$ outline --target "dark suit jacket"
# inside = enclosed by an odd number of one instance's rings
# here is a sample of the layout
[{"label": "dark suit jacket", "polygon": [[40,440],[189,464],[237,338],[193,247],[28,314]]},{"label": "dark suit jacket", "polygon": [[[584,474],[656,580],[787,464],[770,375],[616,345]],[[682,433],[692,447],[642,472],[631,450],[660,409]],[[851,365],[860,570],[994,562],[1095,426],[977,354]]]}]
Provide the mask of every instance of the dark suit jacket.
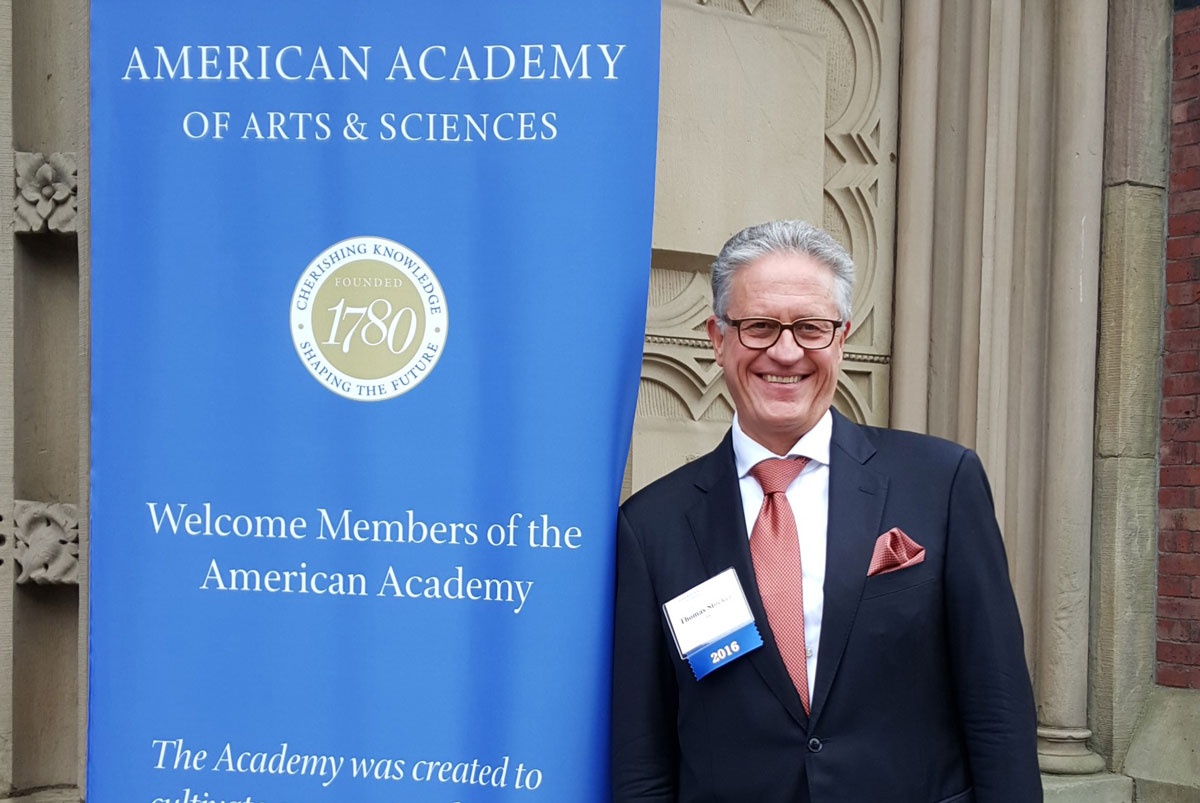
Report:
[{"label": "dark suit jacket", "polygon": [[[730,435],[714,452],[664,477],[626,501],[619,514],[613,698],[613,784],[615,801],[812,801],[816,803],[1026,803],[1043,800],[1036,755],[1034,706],[1019,621],[988,483],[975,453],[931,436],[857,426],[834,412],[831,454],[824,609],[810,717],[805,715],[771,635],[754,578]],[[697,682],[675,647],[660,605],[731,566],[737,570],[765,644]],[[927,550],[923,564],[867,578],[876,538],[896,526]]]}]

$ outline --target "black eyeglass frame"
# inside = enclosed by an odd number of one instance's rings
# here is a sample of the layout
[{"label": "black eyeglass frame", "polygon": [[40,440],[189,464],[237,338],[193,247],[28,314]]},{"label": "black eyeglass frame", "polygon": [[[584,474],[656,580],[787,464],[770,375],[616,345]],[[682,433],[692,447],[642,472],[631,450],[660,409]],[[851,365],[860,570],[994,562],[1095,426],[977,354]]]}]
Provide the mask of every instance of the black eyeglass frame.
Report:
[{"label": "black eyeglass frame", "polygon": [[[722,319],[737,330],[739,341],[743,347],[754,350],[765,350],[771,348],[775,345],[785,329],[790,330],[798,347],[807,350],[822,350],[830,346],[845,322],[841,320],[820,318],[801,318],[788,323],[769,317],[757,316],[738,319],[733,319],[723,314]],[[807,346],[801,344],[796,328],[801,323],[821,322],[833,324],[829,340],[823,347]],[[741,325],[748,322],[769,322],[779,325],[775,338],[768,345],[750,345],[744,342]]]}]

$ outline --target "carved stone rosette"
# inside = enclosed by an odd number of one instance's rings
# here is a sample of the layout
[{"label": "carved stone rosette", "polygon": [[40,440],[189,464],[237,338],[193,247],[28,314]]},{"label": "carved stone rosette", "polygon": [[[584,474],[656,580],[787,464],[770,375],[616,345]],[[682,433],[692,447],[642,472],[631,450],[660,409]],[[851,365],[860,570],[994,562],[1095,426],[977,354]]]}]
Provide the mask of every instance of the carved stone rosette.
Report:
[{"label": "carved stone rosette", "polygon": [[75,153],[52,153],[48,155],[40,153],[16,152],[15,159],[16,196],[14,202],[14,228],[16,232],[38,233],[46,231],[69,234],[76,233],[77,197],[77,167]]},{"label": "carved stone rosette", "polygon": [[27,583],[69,585],[78,583],[79,531],[76,505],[66,503],[48,503],[33,501],[15,500],[16,558],[20,571],[17,583]]}]

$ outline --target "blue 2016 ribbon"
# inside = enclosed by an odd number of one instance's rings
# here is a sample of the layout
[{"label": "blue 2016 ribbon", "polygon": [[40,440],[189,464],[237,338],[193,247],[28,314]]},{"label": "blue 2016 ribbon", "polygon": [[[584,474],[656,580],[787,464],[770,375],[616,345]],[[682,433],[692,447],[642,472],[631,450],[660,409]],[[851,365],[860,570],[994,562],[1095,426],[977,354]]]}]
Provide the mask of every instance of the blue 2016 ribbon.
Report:
[{"label": "blue 2016 ribbon", "polygon": [[716,669],[721,667],[763,645],[760,633],[753,621],[741,628],[689,653],[687,659],[697,680],[701,679]]}]

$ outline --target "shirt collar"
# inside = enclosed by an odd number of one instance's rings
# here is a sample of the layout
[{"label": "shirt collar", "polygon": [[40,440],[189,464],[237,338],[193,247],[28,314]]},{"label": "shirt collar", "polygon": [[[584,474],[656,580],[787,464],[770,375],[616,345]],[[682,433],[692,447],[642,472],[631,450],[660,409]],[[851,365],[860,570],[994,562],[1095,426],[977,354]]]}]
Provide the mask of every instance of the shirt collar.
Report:
[{"label": "shirt collar", "polygon": [[[818,422],[791,447],[785,456],[794,456],[807,457],[810,461],[828,466],[830,459],[830,448],[832,432],[832,414],[827,410]],[[737,415],[735,412],[732,428],[732,442],[735,458],[735,463],[739,478],[745,478],[752,467],[763,460],[780,457],[750,437],[742,429]]]}]

